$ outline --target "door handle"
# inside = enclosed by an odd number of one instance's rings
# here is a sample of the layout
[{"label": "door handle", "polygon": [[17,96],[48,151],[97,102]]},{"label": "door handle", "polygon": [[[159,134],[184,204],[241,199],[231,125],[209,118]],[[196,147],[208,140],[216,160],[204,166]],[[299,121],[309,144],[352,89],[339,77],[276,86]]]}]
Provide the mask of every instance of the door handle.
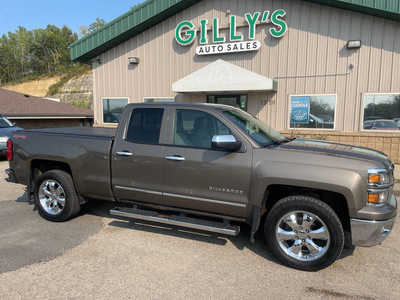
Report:
[{"label": "door handle", "polygon": [[174,156],[166,156],[165,159],[173,161],[185,161],[185,158],[181,156],[176,155]]},{"label": "door handle", "polygon": [[125,151],[121,151],[123,152],[116,152],[116,155],[120,156],[124,156],[128,157],[133,156],[133,153]]}]

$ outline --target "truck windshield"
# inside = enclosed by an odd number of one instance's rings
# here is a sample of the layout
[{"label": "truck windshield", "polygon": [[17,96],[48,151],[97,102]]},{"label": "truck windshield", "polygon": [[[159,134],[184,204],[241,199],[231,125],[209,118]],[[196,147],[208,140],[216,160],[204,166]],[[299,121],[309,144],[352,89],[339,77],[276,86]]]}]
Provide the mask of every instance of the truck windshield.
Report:
[{"label": "truck windshield", "polygon": [[8,119],[4,117],[0,117],[0,128],[6,128],[13,127],[13,123],[11,123]]},{"label": "truck windshield", "polygon": [[290,140],[278,132],[259,120],[255,118],[251,115],[245,112],[237,110],[226,110],[221,113],[233,122],[246,134],[251,137],[252,140],[262,147],[266,147],[271,145],[275,145],[283,143],[290,141]]}]

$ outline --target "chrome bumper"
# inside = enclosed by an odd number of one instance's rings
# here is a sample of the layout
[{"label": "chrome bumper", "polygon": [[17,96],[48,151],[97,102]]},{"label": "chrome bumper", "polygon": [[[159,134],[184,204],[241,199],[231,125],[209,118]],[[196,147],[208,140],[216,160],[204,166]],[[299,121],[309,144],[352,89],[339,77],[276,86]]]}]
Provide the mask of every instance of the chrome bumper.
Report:
[{"label": "chrome bumper", "polygon": [[370,247],[381,244],[384,240],[391,232],[393,228],[395,222],[395,218],[383,221],[374,221],[355,219],[351,219],[352,243],[355,246],[366,247]]}]

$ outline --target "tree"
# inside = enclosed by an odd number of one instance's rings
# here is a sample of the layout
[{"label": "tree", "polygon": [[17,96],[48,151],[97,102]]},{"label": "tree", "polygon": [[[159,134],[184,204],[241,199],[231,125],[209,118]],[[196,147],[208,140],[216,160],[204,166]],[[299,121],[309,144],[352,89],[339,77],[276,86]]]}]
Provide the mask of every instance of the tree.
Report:
[{"label": "tree", "polygon": [[96,31],[105,26],[106,22],[101,18],[96,18],[96,21],[89,25],[88,29],[88,33],[92,33]]},{"label": "tree", "polygon": [[2,83],[19,80],[30,74],[43,75],[56,72],[62,72],[67,67],[71,65],[69,49],[69,45],[75,41],[78,37],[76,33],[74,33],[66,26],[59,28],[53,25],[49,25],[43,29],[28,30],[23,27],[19,27],[15,32],[10,32],[6,35],[1,36],[0,41],[0,79]]}]

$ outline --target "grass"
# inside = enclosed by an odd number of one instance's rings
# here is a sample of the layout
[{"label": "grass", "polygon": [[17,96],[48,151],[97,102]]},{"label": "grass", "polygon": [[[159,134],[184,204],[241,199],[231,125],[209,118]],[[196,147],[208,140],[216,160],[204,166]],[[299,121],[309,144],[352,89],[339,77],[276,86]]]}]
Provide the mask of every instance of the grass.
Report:
[{"label": "grass", "polygon": [[49,73],[47,74],[31,74],[27,75],[22,78],[15,80],[2,83],[1,86],[14,85],[15,85],[31,81],[38,80],[45,78],[51,77],[57,75],[56,73]]},{"label": "grass", "polygon": [[72,101],[71,104],[77,107],[83,108],[90,109],[90,105],[86,103],[83,101]]}]

